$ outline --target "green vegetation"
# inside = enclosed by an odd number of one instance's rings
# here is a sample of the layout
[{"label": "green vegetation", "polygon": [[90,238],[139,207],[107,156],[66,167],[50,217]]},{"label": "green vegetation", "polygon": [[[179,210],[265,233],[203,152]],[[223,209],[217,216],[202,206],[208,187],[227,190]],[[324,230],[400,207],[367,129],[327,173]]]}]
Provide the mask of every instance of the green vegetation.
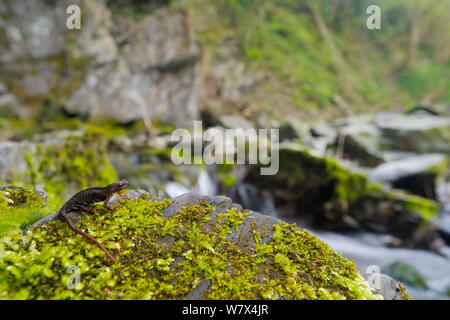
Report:
[{"label": "green vegetation", "polygon": [[412,286],[419,289],[427,289],[428,287],[426,280],[412,265],[405,263],[401,262],[397,262],[388,268],[388,274],[391,274],[393,278],[399,281],[403,282]]},{"label": "green vegetation", "polygon": [[65,200],[64,197],[69,193],[93,186],[103,185],[107,185],[113,182],[117,177],[115,170],[109,162],[107,155],[107,140],[102,131],[96,128],[88,128],[79,134],[70,133],[65,137],[61,138],[62,143],[57,143],[46,145],[38,144],[36,152],[28,154],[27,158],[30,168],[29,172],[30,182],[32,185],[43,184],[49,196],[50,209],[56,211]]},{"label": "green vegetation", "polygon": [[[110,184],[118,178],[115,170],[110,163],[107,156],[107,147],[108,141],[104,133],[107,129],[88,125],[85,130],[77,132],[59,132],[60,136],[54,136],[55,140],[47,144],[37,143],[26,155],[29,170],[23,175],[16,176],[13,181],[0,181],[0,185],[7,183],[32,189],[33,186],[42,185],[48,194],[48,206],[37,211],[32,201],[19,210],[7,210],[2,213],[6,219],[2,219],[3,227],[0,234],[12,228],[23,227],[35,221],[41,217],[57,211],[62,204],[74,193],[82,189],[94,186],[102,186]],[[27,189],[24,194],[33,193]]]},{"label": "green vegetation", "polygon": [[0,191],[0,235],[13,231],[17,231],[24,228],[30,224],[38,220],[44,216],[43,211],[45,204],[40,194],[28,189],[16,189],[6,188]]},{"label": "green vegetation", "polygon": [[[340,97],[349,110],[355,111],[404,109],[412,107],[424,99],[439,103],[449,103],[450,83],[447,78],[450,73],[450,52],[445,40],[448,35],[450,2],[427,0],[419,4],[415,1],[354,0],[326,1],[306,1],[286,0],[264,1],[252,0],[248,1],[218,0],[210,1],[178,0],[172,6],[192,9],[196,20],[200,40],[207,51],[219,61],[231,37],[238,41],[239,57],[254,70],[265,71],[269,78],[277,79],[258,84],[267,94],[263,97],[254,92],[257,103],[278,101],[274,97],[280,95],[278,102],[286,101],[281,96],[289,96],[291,104],[303,110],[324,110],[335,114],[336,97]],[[381,9],[381,30],[369,30],[366,26],[366,19],[370,16],[366,12],[368,5],[379,5]],[[273,105],[272,109],[283,107],[279,105]],[[208,10],[209,14],[205,18],[203,13]],[[417,34],[418,40],[411,42]]]},{"label": "green vegetation", "polygon": [[[381,297],[371,293],[371,289],[357,271],[354,264],[338,254],[318,238],[295,226],[280,222],[270,230],[259,231],[254,225],[248,238],[242,238],[234,242],[227,239],[227,234],[239,228],[248,213],[233,210],[217,215],[214,222],[210,214],[214,208],[205,202],[187,206],[169,217],[162,216],[162,212],[170,203],[168,199],[154,200],[144,196],[134,200],[122,201],[119,209],[112,213],[98,206],[97,213],[83,216],[79,221],[80,228],[86,230],[115,255],[118,263],[111,265],[104,253],[96,246],[70,231],[62,221],[51,222],[40,229],[35,229],[27,238],[14,232],[0,238],[0,299],[176,299],[183,298],[204,280],[211,286],[203,295],[202,299],[380,299]],[[72,265],[79,268],[81,280],[72,291],[66,284],[73,283],[73,274],[67,271]],[[267,242],[260,241],[269,231],[273,231],[273,237]]]}]

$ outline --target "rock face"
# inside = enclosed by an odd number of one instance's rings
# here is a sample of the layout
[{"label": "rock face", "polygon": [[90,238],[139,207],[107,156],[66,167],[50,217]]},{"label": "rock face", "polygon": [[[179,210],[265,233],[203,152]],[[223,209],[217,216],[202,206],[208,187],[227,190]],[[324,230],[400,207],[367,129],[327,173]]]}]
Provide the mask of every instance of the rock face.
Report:
[{"label": "rock face", "polygon": [[[33,228],[27,236],[9,234],[7,239],[0,238],[0,249],[4,254],[0,258],[0,297],[14,299],[65,299],[69,298],[160,299],[381,299],[357,271],[354,264],[336,253],[316,237],[296,227],[282,222],[278,219],[247,210],[223,196],[210,197],[191,194],[185,194],[171,201],[152,196],[146,193],[134,191],[127,194],[134,200],[120,201],[117,211],[86,215],[78,215],[77,223],[80,228],[87,229],[116,256],[118,263],[109,266],[103,252],[81,237],[71,234],[63,222],[50,219],[38,222],[40,228]],[[79,266],[82,281],[73,289],[67,289],[68,278],[66,269],[71,266]],[[66,233],[66,238],[55,240],[55,234]]]},{"label": "rock face", "polygon": [[[138,20],[120,13],[120,5],[113,8],[108,7],[104,1],[34,1],[18,0],[0,4],[0,32],[7,34],[0,49],[0,65],[9,75],[4,81],[8,91],[24,106],[37,107],[52,92],[56,104],[62,105],[68,113],[94,118],[109,118],[125,123],[148,117],[178,126],[191,124],[192,120],[198,118],[200,50],[192,35],[189,17],[186,13],[159,9]],[[79,5],[84,18],[80,30],[68,30],[66,26],[66,8],[71,4]]]}]

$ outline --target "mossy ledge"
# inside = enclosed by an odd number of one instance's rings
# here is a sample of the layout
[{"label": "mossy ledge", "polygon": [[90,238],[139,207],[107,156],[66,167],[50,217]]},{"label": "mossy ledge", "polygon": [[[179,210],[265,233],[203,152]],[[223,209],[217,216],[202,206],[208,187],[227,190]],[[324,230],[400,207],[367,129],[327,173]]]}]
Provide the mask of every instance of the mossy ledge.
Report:
[{"label": "mossy ledge", "polygon": [[[145,193],[131,200],[120,200],[120,208],[111,213],[98,205],[96,213],[79,215],[78,226],[99,240],[119,261],[113,265],[99,248],[69,230],[61,220],[53,221],[33,230],[25,236],[17,232],[12,232],[0,238],[0,299],[257,299],[383,299],[374,294],[353,263],[344,258],[315,236],[295,226],[281,222],[277,219],[244,210],[224,197],[204,197],[187,194],[174,200],[161,199]],[[74,281],[78,272],[80,282]]]}]

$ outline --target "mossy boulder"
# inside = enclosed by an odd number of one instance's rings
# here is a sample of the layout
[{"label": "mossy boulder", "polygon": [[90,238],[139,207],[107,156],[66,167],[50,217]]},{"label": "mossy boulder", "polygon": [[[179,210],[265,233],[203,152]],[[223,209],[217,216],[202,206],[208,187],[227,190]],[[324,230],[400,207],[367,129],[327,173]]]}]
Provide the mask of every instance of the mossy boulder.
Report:
[{"label": "mossy boulder", "polygon": [[40,192],[29,189],[18,187],[11,185],[0,186],[0,235],[13,231],[19,231],[35,221],[43,217],[43,210],[42,208],[46,206],[47,198],[47,194],[44,192]]},{"label": "mossy boulder", "polygon": [[113,265],[100,249],[80,236],[75,234],[60,220],[53,221],[34,229],[26,236],[18,233],[11,233],[0,238],[0,298],[5,299],[354,299],[381,299],[358,272],[354,264],[341,256],[315,236],[293,225],[281,222],[277,219],[242,209],[228,198],[220,196],[212,198],[186,194],[171,201],[151,196],[147,193],[128,201],[120,200],[119,207],[114,213],[98,207],[96,213],[82,215],[78,214],[77,225],[99,240],[118,260]]},{"label": "mossy boulder", "polygon": [[280,145],[279,154],[279,170],[276,175],[268,176],[260,176],[258,166],[253,167],[244,180],[260,187],[273,190],[278,207],[289,205],[294,207],[295,215],[304,219],[305,223],[315,226],[331,229],[364,227],[377,232],[392,234],[401,240],[402,244],[409,247],[434,248],[440,241],[435,227],[428,221],[437,215],[440,206],[436,202],[397,190],[391,190],[379,184],[371,183],[365,174],[345,168],[337,159],[330,157],[324,157],[313,154],[309,149],[301,145],[293,143],[285,143]]}]

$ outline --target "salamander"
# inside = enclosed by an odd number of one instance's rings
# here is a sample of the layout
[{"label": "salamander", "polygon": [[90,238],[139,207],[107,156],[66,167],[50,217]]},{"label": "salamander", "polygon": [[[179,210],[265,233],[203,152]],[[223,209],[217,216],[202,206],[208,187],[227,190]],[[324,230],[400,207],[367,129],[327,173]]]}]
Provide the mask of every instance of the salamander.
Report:
[{"label": "salamander", "polygon": [[110,259],[114,262],[117,262],[114,258],[96,239],[77,228],[73,222],[67,214],[72,211],[79,210],[91,213],[92,209],[87,206],[94,203],[103,201],[105,208],[112,211],[118,207],[111,208],[108,203],[112,195],[116,193],[124,199],[129,199],[119,191],[126,188],[130,185],[127,180],[119,180],[105,187],[95,187],[86,189],[79,192],[72,196],[60,209],[58,213],[60,218],[63,219],[71,230],[93,242],[102,250],[103,250]]}]

